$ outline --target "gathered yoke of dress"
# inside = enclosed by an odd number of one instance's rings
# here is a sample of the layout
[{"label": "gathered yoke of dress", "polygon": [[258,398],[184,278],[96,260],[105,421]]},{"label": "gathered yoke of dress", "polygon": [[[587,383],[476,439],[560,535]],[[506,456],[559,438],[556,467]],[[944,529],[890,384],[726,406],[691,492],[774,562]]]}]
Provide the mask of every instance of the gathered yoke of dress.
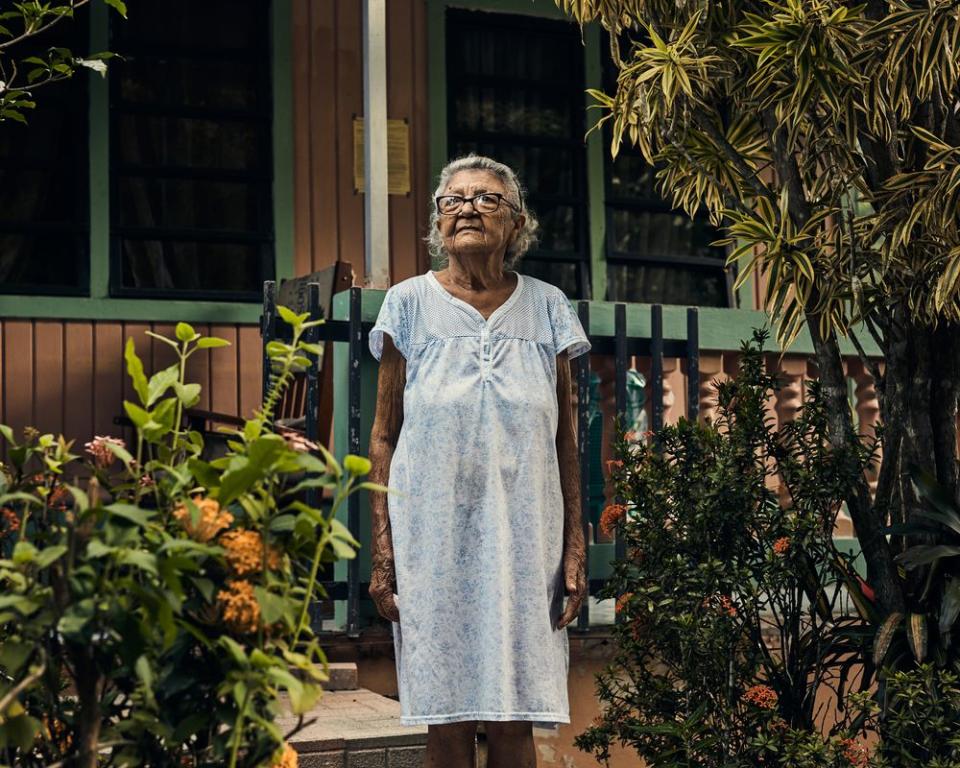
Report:
[{"label": "gathered yoke of dress", "polygon": [[565,591],[562,570],[564,510],[556,443],[558,416],[556,356],[565,350],[572,357],[588,352],[590,344],[565,295],[556,286],[519,274],[514,292],[486,320],[476,308],[448,292],[431,271],[397,283],[388,290],[368,342],[372,353],[379,361],[386,332],[406,362],[402,427],[390,466],[388,508],[396,569],[399,622],[393,624],[402,724],[445,723],[464,720],[569,722],[567,630],[552,629],[562,612]]}]

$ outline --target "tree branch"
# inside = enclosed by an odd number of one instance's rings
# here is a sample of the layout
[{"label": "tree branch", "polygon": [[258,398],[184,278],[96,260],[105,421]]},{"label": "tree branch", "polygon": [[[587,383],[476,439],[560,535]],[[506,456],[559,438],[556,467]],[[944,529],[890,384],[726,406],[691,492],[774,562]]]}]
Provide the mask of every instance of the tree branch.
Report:
[{"label": "tree branch", "polygon": [[729,142],[724,134],[718,129],[713,120],[701,108],[694,108],[692,111],[697,127],[712,139],[737,171],[743,180],[757,197],[764,197],[776,206],[777,200],[772,190],[760,181],[757,175],[758,171],[751,168],[743,157]]},{"label": "tree branch", "polygon": [[[45,25],[29,31],[25,30],[24,33],[18,36],[0,44],[0,51],[4,50],[21,41],[30,37],[38,35],[51,28],[65,17],[62,15],[56,15],[52,21]],[[70,4],[75,9],[87,4],[90,0],[79,0],[75,3]]]}]

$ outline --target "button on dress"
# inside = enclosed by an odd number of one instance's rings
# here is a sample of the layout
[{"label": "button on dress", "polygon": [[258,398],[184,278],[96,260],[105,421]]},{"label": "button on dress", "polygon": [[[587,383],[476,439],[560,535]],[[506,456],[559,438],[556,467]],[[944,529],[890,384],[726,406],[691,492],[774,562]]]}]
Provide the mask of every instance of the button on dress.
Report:
[{"label": "button on dress", "polygon": [[564,294],[550,283],[518,274],[515,291],[486,321],[477,309],[448,292],[430,271],[395,284],[388,290],[369,339],[371,353],[380,360],[385,332],[406,360],[403,424],[390,466],[388,506],[395,557],[399,622],[392,623],[402,725],[431,724],[470,720],[570,723],[567,684],[569,658],[567,629],[552,629],[563,610],[565,589],[562,565],[564,513],[556,440],[558,413],[556,355],[566,350],[572,358],[591,349],[585,333]]}]

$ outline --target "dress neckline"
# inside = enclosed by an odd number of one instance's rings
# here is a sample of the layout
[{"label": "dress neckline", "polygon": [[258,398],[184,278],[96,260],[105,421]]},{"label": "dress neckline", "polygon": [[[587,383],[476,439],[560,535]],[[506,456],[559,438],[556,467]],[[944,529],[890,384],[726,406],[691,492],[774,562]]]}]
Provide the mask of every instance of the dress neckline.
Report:
[{"label": "dress neckline", "polygon": [[478,309],[471,304],[453,295],[440,283],[433,270],[428,270],[427,279],[429,283],[451,302],[471,312],[483,323],[490,324],[516,302],[523,288],[524,280],[521,274],[512,270],[507,270],[517,275],[517,284],[509,297],[486,318],[482,314]]}]

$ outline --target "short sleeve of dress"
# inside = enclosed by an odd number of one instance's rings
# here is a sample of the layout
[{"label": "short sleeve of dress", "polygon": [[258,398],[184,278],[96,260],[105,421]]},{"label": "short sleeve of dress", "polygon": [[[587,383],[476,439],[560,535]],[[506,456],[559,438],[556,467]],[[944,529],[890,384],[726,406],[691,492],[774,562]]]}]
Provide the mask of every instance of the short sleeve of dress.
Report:
[{"label": "short sleeve of dress", "polygon": [[567,351],[570,358],[574,358],[590,350],[591,346],[579,318],[564,295],[560,294],[555,297],[553,303],[552,320],[553,336],[556,354]]},{"label": "short sleeve of dress", "polygon": [[369,334],[369,348],[376,361],[381,359],[383,348],[383,333],[389,334],[395,346],[406,360],[408,356],[408,321],[403,300],[395,288],[389,288],[386,293],[375,323]]}]

